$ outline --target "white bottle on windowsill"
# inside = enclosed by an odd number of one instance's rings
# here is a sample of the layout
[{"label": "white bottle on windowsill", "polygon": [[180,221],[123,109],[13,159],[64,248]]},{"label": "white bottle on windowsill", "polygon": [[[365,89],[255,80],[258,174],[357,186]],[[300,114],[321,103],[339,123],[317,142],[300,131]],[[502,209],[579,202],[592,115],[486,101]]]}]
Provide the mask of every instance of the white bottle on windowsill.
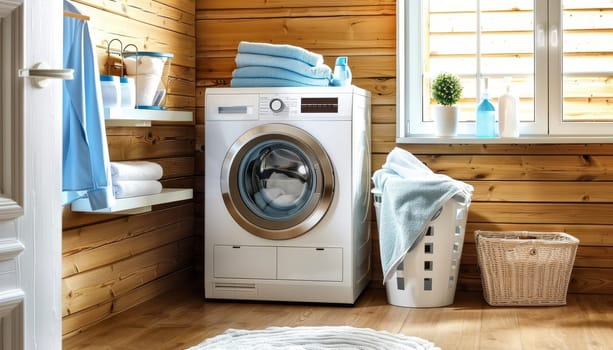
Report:
[{"label": "white bottle on windowsill", "polygon": [[512,94],[510,79],[507,80],[506,92],[499,97],[498,106],[500,132],[500,136],[504,138],[514,138],[519,137],[519,118],[518,116],[519,100],[516,95]]}]

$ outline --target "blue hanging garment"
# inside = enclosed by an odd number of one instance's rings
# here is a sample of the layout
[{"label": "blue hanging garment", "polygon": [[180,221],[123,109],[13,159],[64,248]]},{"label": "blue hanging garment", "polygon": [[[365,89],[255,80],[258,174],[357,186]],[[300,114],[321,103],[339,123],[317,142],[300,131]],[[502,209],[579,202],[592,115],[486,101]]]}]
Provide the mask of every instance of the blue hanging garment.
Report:
[{"label": "blue hanging garment", "polygon": [[[106,135],[104,125],[104,115],[96,54],[91,39],[87,21],[80,19],[64,16],[63,57],[64,67],[74,69],[74,79],[63,81],[63,205],[68,204],[79,198],[88,197],[92,209],[96,210],[111,207],[114,203],[110,171],[110,165]],[[79,13],[75,6],[64,0],[64,10],[75,13]]]}]

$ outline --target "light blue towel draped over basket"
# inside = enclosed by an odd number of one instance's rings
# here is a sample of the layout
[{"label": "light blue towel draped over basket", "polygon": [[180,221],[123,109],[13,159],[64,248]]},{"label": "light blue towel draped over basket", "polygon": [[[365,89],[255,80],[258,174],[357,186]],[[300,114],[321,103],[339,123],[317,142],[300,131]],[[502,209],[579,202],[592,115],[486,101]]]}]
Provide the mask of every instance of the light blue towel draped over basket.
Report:
[{"label": "light blue towel draped over basket", "polygon": [[396,147],[388,156],[382,168],[375,172],[372,179],[376,190],[382,193],[379,221],[379,237],[381,261],[384,277],[384,283],[388,281],[394,270],[414,244],[424,235],[428,225],[443,205],[454,196],[459,196],[469,203],[474,188],[470,185],[441,174],[435,174],[418,159],[408,152]]}]

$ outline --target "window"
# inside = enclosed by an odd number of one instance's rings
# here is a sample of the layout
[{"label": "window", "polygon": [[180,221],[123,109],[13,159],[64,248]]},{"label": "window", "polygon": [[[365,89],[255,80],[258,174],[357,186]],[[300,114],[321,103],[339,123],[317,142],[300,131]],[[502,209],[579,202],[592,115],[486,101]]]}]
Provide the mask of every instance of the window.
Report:
[{"label": "window", "polygon": [[613,2],[609,0],[507,0],[501,1],[465,0],[413,0],[398,2],[398,115],[398,139],[433,135],[434,127],[430,113],[430,106],[435,104],[430,95],[430,82],[440,72],[450,72],[459,76],[464,87],[462,99],[458,102],[460,113],[458,135],[469,138],[475,134],[475,122],[476,108],[487,80],[490,99],[495,106],[509,81],[513,91],[520,99],[520,135],[525,138],[546,139],[555,136],[613,136]]}]

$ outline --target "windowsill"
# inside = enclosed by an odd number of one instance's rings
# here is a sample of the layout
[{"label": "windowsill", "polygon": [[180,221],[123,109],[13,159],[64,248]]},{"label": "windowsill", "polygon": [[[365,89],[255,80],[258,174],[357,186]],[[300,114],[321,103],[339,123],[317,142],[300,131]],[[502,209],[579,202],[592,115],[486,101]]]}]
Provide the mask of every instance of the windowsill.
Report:
[{"label": "windowsill", "polygon": [[613,136],[604,136],[600,135],[588,136],[573,136],[569,135],[547,136],[529,135],[516,138],[478,138],[474,136],[468,135],[449,136],[439,137],[431,135],[416,135],[408,137],[400,137],[396,139],[396,143],[401,144],[560,144],[583,143],[613,143]]}]

